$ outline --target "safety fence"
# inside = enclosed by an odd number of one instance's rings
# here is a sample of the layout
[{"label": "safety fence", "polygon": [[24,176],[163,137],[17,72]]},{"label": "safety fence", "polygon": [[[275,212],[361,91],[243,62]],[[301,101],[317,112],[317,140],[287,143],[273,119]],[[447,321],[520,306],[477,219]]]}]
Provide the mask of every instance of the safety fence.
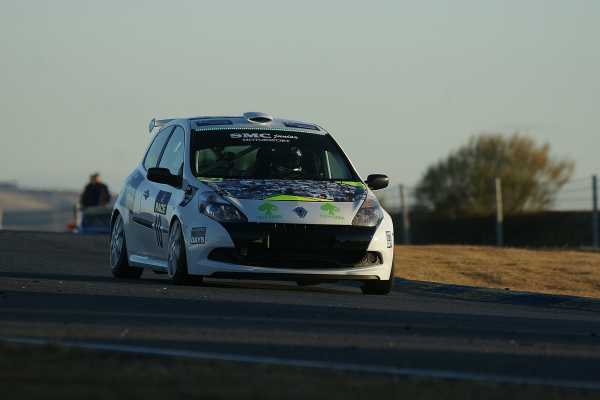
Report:
[{"label": "safety fence", "polygon": [[561,187],[553,201],[544,211],[532,213],[522,213],[503,215],[501,181],[490,182],[490,187],[495,189],[490,195],[490,201],[495,211],[494,217],[478,217],[448,218],[440,217],[426,210],[416,199],[416,187],[402,185],[392,186],[377,193],[384,207],[394,218],[396,244],[477,244],[518,247],[564,247],[599,246],[598,185],[596,175],[590,177],[573,179]]}]

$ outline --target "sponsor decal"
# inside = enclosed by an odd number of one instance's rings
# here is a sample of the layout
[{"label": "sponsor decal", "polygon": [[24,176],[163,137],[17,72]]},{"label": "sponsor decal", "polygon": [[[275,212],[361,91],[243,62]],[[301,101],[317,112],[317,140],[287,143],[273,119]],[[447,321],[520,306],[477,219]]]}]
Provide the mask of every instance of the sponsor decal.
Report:
[{"label": "sponsor decal", "polygon": [[233,125],[232,121],[231,120],[223,119],[220,119],[216,120],[210,120],[196,121],[196,126],[203,126],[222,125]]},{"label": "sponsor decal", "polygon": [[198,188],[189,185],[185,191],[184,197],[181,203],[180,202],[180,207],[185,207],[193,198]]},{"label": "sponsor decal", "polygon": [[273,214],[273,212],[278,210],[278,207],[267,202],[264,203],[258,207],[258,211],[265,212],[265,215],[262,215],[255,217],[260,220],[269,219],[279,219],[283,218],[283,214]]},{"label": "sponsor decal", "polygon": [[124,194],[122,199],[122,203],[128,211],[133,212],[133,209],[135,201],[135,194],[136,190],[128,183],[126,187],[125,186]]},{"label": "sponsor decal", "polygon": [[206,229],[208,229],[205,227],[193,227],[191,231],[191,241],[190,239],[191,244],[205,244]]},{"label": "sponsor decal", "polygon": [[148,165],[151,167],[155,167],[158,159],[158,156],[155,154],[151,154],[148,161]]},{"label": "sponsor decal", "polygon": [[242,141],[257,142],[269,142],[284,143],[288,143],[292,140],[297,140],[299,136],[284,134],[273,134],[265,132],[259,133],[231,133],[230,136],[233,139],[241,139]]},{"label": "sponsor decal", "polygon": [[387,248],[391,248],[393,245],[393,236],[391,231],[386,231],[387,244]]},{"label": "sponsor decal", "polygon": [[330,219],[345,220],[345,217],[336,215],[334,214],[340,211],[339,207],[335,206],[332,204],[328,203],[320,207],[321,210],[326,211],[329,213],[327,214],[320,214],[320,217]]},{"label": "sponsor decal", "polygon": [[363,184],[359,182],[357,186],[345,182],[299,180],[278,180],[274,179],[264,180],[247,179],[197,178],[220,195],[241,200],[304,201],[333,202],[355,202],[365,198],[367,191]]},{"label": "sponsor decal", "polygon": [[171,196],[171,192],[160,191],[159,192],[156,198],[154,207],[154,211],[159,214],[165,215],[167,210],[167,206]]},{"label": "sponsor decal", "polygon": [[161,229],[161,225],[162,219],[160,215],[156,215],[154,225],[153,223],[153,228],[154,228],[158,247],[163,248],[163,242]]},{"label": "sponsor decal", "polygon": [[311,130],[315,131],[319,131],[321,130],[317,127],[312,125],[299,123],[291,122],[283,122],[283,124],[287,127],[303,129]]}]

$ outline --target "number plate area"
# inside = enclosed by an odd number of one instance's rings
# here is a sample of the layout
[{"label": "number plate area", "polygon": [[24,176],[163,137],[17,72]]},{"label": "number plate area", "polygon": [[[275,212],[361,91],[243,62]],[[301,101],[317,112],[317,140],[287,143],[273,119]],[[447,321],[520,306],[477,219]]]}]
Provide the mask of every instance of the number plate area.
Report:
[{"label": "number plate area", "polygon": [[308,250],[333,250],[335,246],[335,235],[331,234],[305,234],[283,233],[271,233],[268,237],[268,243],[267,248],[272,249]]}]

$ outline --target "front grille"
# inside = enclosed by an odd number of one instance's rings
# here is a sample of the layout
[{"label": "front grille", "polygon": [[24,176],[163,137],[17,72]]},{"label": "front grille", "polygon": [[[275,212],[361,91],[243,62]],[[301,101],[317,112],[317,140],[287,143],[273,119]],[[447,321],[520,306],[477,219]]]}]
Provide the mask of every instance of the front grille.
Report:
[{"label": "front grille", "polygon": [[383,263],[382,257],[379,252],[364,252],[304,250],[298,249],[276,250],[278,249],[226,248],[216,248],[208,256],[209,260],[238,264],[257,266],[269,268],[298,269],[330,269],[341,268],[364,267],[374,265],[379,265]]},{"label": "front grille", "polygon": [[222,223],[233,241],[234,249],[226,248],[212,250],[208,259],[230,263],[275,268],[289,268],[293,269],[304,268],[319,269],[348,268],[381,264],[381,255],[366,252],[376,228],[368,227],[266,223],[250,223],[244,224]]}]

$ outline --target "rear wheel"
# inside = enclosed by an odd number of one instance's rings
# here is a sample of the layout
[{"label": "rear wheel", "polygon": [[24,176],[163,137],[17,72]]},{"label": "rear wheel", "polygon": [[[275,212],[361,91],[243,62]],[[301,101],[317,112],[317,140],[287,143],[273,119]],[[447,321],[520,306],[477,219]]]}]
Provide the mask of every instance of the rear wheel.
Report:
[{"label": "rear wheel", "polygon": [[128,264],[126,243],[124,231],[124,226],[122,218],[120,214],[118,214],[113,224],[113,227],[111,232],[110,251],[110,264],[112,272],[115,277],[124,278],[136,279],[140,278],[143,272],[143,268],[133,267]]},{"label": "rear wheel", "polygon": [[187,261],[184,237],[183,234],[180,222],[176,219],[170,229],[169,236],[167,262],[167,273],[172,282],[177,285],[181,285],[198,284],[202,282],[202,276],[190,275],[188,273]]},{"label": "rear wheel", "polygon": [[393,260],[391,269],[390,278],[387,280],[378,280],[360,281],[360,287],[363,294],[382,295],[386,295],[390,293],[393,287],[395,272],[395,263]]}]

